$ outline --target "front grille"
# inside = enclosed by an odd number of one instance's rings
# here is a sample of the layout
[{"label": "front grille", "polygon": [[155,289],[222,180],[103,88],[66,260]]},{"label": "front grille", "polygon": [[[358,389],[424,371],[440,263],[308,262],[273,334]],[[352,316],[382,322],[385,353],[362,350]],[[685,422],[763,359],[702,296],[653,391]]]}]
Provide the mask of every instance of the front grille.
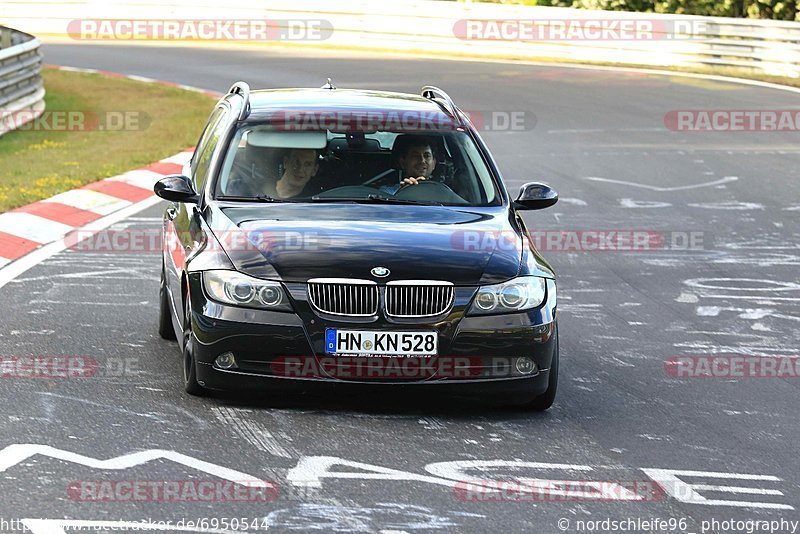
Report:
[{"label": "front grille", "polygon": [[391,317],[400,318],[409,318],[430,317],[443,314],[451,307],[454,297],[454,287],[450,282],[436,281],[400,281],[387,283],[385,298],[386,314]]},{"label": "front grille", "polygon": [[308,284],[308,294],[312,306],[321,312],[328,314],[355,317],[368,317],[377,315],[378,305],[378,288],[376,283],[368,280],[346,279],[311,279]]}]

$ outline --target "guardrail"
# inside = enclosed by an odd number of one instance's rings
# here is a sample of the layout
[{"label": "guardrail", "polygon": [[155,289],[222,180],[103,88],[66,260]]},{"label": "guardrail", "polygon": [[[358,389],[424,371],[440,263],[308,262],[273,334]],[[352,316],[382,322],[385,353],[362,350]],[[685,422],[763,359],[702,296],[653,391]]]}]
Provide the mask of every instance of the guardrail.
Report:
[{"label": "guardrail", "polygon": [[44,100],[45,92],[41,75],[42,58],[39,49],[39,40],[32,35],[9,28],[0,25],[0,136],[37,118],[44,112],[45,105]]},{"label": "guardrail", "polygon": [[[394,0],[390,2],[372,2],[364,0],[293,0],[290,4],[284,0],[226,0],[224,7],[210,0],[111,0],[101,3],[90,0],[75,0],[67,4],[51,1],[30,3],[26,0],[5,0],[0,21],[43,35],[77,38],[67,28],[82,20],[182,20],[264,20],[277,21],[319,19],[332,23],[333,33],[323,45],[356,49],[381,49],[483,58],[540,59],[544,58],[654,66],[686,66],[711,65],[732,67],[773,75],[800,77],[800,23],[749,19],[584,10],[579,9],[432,0]],[[533,41],[508,39],[488,40],[463,39],[456,35],[456,25],[465,19],[486,20],[558,21],[617,20],[651,21],[655,27],[652,39],[630,40],[594,40],[558,39]],[[674,32],[671,36],[659,34],[659,29],[676,24],[691,30]],[[47,18],[39,17],[42,12],[49,13]]]}]

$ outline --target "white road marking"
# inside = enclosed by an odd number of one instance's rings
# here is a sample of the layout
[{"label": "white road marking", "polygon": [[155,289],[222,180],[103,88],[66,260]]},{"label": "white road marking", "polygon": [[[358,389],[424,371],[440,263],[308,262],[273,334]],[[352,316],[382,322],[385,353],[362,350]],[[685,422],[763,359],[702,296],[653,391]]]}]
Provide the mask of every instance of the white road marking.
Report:
[{"label": "white road marking", "polygon": [[584,201],[580,199],[567,197],[568,198],[559,198],[559,202],[573,205],[582,206],[587,206],[588,204]]},{"label": "white road marking", "polygon": [[722,290],[736,292],[769,292],[796,291],[800,290],[800,284],[793,282],[785,282],[763,279],[741,278],[695,278],[684,281],[684,285],[705,290],[718,291]]},{"label": "white road marking", "polygon": [[720,210],[749,211],[750,210],[763,210],[764,208],[763,204],[745,202],[732,201],[728,202],[706,203],[689,203],[688,206],[696,208]]},{"label": "white road marking", "polygon": [[666,192],[710,187],[739,180],[737,176],[727,176],[714,181],[683,186],[665,187],[654,186],[646,184],[641,184],[637,183],[600,177],[585,177],[586,180],[609,183],[620,185],[624,185],[646,189],[659,192]]},{"label": "white road marking", "polygon": [[418,423],[422,425],[427,430],[446,430],[446,426],[440,419],[433,417],[427,417],[418,419]]},{"label": "white road marking", "polygon": [[169,450],[151,449],[103,460],[98,459],[40,444],[11,444],[0,451],[0,472],[4,472],[13,467],[35,456],[40,455],[85,466],[96,469],[111,470],[124,470],[158,460],[168,460],[205,473],[246,487],[267,488],[276,489],[272,482],[255,478],[245,473],[204,461]]},{"label": "white road marking", "polygon": [[603,129],[555,129],[545,131],[549,134],[569,134],[592,133],[626,132],[663,132],[668,131],[664,128],[648,127],[640,127],[638,128],[633,127],[629,128]]},{"label": "white road marking", "polygon": [[696,306],[696,312],[697,316],[715,317],[719,316],[721,311],[731,311],[737,313],[739,318],[746,319],[759,320],[770,316],[775,310],[767,309],[754,308],[756,309],[746,308],[720,307],[715,306]]},{"label": "white road marking", "polygon": [[739,345],[723,345],[715,344],[709,341],[702,342],[686,342],[674,343],[673,346],[682,349],[689,349],[698,355],[703,354],[708,354],[712,355],[719,354],[729,355],[733,354],[746,356],[767,357],[787,357],[783,355],[796,353],[796,348],[776,346],[771,347]]},{"label": "white road marking", "polygon": [[136,75],[127,75],[126,77],[129,79],[146,83],[158,83],[158,80],[152,78]]},{"label": "white road marking", "polygon": [[[680,477],[690,477],[717,478],[727,480],[737,480],[777,482],[781,480],[776,476],[696,471],[643,468],[642,470],[673,498],[683,503],[714,506],[726,506],[748,508],[794,510],[792,506],[786,504],[744,501],[732,501],[717,499],[708,499],[700,494],[696,490],[706,490],[741,494],[752,488],[735,488],[723,486],[712,486],[715,490],[704,484],[694,485],[683,481]],[[762,495],[783,495],[781,491],[773,490],[768,493],[765,489]]]},{"label": "white road marking", "polygon": [[[438,477],[418,474],[329,456],[304,456],[299,461],[297,465],[288,471],[287,481],[295,486],[313,488],[322,488],[322,478],[331,478],[365,480],[373,480],[414,481],[446,486],[455,488],[459,482],[452,480],[446,480]],[[362,470],[358,472],[331,471],[333,466],[338,466]]]},{"label": "white road marking", "polygon": [[790,315],[778,313],[773,309],[724,307],[712,306],[698,306],[695,313],[699,316],[716,317],[720,315],[720,312],[725,311],[736,313],[739,318],[750,320],[760,320],[767,317],[797,321],[800,321],[800,316]]},{"label": "white road marking", "polygon": [[693,485],[694,489],[700,491],[706,491],[723,492],[743,494],[762,495],[767,495],[780,496],[784,494],[781,491],[772,489],[756,488],[748,487],[726,486],[698,484],[697,485]]},{"label": "white road marking", "polygon": [[95,73],[100,73],[100,70],[96,69],[78,67],[62,66],[58,66],[58,70],[73,72],[86,73],[90,74]]},{"label": "white road marking", "polygon": [[800,302],[800,297],[779,297],[760,295],[700,295],[704,297],[702,298],[715,299],[748,300],[755,301],[760,304],[773,305],[778,303],[793,302]]},{"label": "white road marking", "polygon": [[[434,476],[425,475],[328,456],[309,456],[301,458],[297,465],[288,472],[287,481],[296,487],[311,488],[321,488],[323,478],[339,479],[423,482],[453,488],[463,488],[466,483],[475,488],[485,488],[487,492],[499,491],[486,476],[507,480],[511,472],[517,480],[548,482],[544,479],[516,476],[520,469],[573,471],[583,473],[594,471],[592,465],[558,464],[512,460],[478,460],[439,462],[426,465],[424,470]],[[693,477],[772,482],[782,482],[779,477],[764,475],[657,469],[641,469],[672,497],[681,502],[714,506],[729,506],[746,508],[795,509],[791,505],[750,501],[707,500],[697,491],[711,491],[755,495],[784,496],[782,491],[774,489],[700,484],[694,485],[685,482],[678,477]],[[639,500],[641,496],[625,493],[622,488],[615,488],[610,495],[603,495],[604,498],[619,500]],[[539,487],[534,484],[527,488],[522,486],[516,491],[553,491],[555,496],[562,490],[556,486]],[[600,488],[609,481],[577,481],[588,488]],[[344,467],[349,471],[333,471],[334,466]],[[466,471],[478,472],[473,474]]]},{"label": "white road marking", "polygon": [[426,465],[424,470],[436,476],[457,481],[463,481],[475,479],[474,475],[467,474],[466,470],[472,470],[485,472],[499,468],[519,469],[523,468],[532,469],[549,469],[587,472],[593,470],[592,466],[573,464],[558,464],[550,463],[501,460],[463,460],[461,461],[439,462]]},{"label": "white road marking", "polygon": [[625,208],[660,208],[669,207],[673,205],[668,202],[652,201],[646,201],[636,200],[628,198],[620,199],[620,205]]}]

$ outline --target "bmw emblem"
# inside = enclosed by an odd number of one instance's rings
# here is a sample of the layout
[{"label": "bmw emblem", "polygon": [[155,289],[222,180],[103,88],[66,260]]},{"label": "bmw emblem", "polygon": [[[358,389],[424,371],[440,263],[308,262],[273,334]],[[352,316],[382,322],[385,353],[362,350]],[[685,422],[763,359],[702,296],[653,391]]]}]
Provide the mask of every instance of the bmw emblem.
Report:
[{"label": "bmw emblem", "polygon": [[376,267],[371,270],[371,274],[376,277],[383,278],[389,276],[390,272],[388,268],[382,267]]}]

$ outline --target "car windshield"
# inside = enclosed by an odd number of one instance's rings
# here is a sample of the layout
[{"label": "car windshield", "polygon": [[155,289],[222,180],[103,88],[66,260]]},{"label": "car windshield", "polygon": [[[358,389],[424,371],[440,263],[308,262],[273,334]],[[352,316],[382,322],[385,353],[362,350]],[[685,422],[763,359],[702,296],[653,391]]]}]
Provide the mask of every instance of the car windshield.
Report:
[{"label": "car windshield", "polygon": [[237,130],[224,161],[216,186],[216,198],[241,201],[348,202],[473,206],[499,205],[500,197],[491,173],[472,139],[463,131],[438,131],[421,134],[390,132],[281,131],[270,125],[245,125]]}]

